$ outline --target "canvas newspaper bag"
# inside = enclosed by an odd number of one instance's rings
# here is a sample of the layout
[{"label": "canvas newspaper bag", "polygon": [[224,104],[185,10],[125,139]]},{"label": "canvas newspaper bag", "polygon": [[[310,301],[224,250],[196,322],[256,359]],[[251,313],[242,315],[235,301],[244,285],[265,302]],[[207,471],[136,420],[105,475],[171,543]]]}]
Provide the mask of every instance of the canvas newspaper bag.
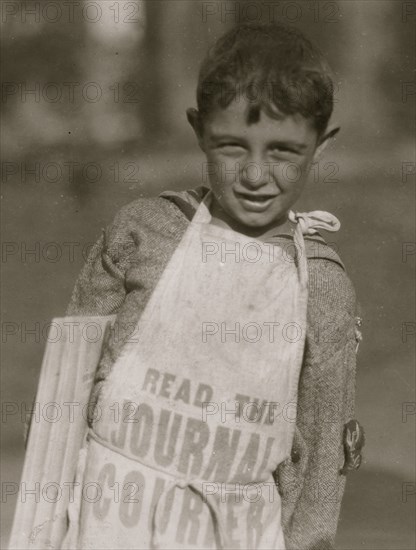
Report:
[{"label": "canvas newspaper bag", "polygon": [[298,381],[304,352],[307,298],[307,265],[302,233],[312,232],[315,226],[333,230],[337,220],[327,213],[316,212],[314,216],[298,215],[295,233],[296,261],[283,249],[211,224],[209,193],[202,202],[157,285],[139,321],[136,333],[140,342],[128,342],[104,384],[98,401],[99,419],[93,424],[79,458],[77,481],[99,488],[96,494],[74,500],[69,507],[70,526],[61,548],[239,548],[285,549],[281,523],[281,504],[272,473],[290,454],[295,425]]}]

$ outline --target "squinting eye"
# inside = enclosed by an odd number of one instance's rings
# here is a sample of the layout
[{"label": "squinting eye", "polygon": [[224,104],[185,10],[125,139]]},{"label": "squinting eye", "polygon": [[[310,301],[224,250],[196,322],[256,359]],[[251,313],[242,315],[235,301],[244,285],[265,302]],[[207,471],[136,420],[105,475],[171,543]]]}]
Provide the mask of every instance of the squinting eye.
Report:
[{"label": "squinting eye", "polygon": [[224,143],[226,144],[221,144],[218,146],[222,149],[226,148],[227,149],[242,149],[242,146],[236,143]]},{"label": "squinting eye", "polygon": [[285,147],[275,147],[274,149],[273,147],[273,152],[282,153],[296,153],[296,151],[290,149]]}]

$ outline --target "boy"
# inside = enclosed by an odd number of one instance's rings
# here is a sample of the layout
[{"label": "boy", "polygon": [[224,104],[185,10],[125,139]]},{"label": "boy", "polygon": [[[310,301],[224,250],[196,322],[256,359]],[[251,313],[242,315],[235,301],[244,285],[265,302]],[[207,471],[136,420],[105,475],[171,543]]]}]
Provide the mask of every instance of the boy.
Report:
[{"label": "boy", "polygon": [[[93,249],[77,283],[68,310],[68,315],[117,315],[117,337],[111,337],[104,348],[91,398],[104,412],[99,422],[91,422],[91,431],[80,462],[85,484],[94,479],[107,491],[117,482],[136,488],[140,497],[117,505],[108,498],[96,505],[83,502],[77,509],[65,545],[86,548],[289,548],[306,550],[332,548],[347,469],[360,463],[358,429],[351,419],[353,414],[356,342],[354,292],[340,260],[317,233],[318,228],[337,230],[339,222],[328,213],[295,214],[290,210],[303,190],[310,167],[338,128],[327,128],[333,105],[328,68],[318,51],[298,31],[277,25],[244,24],[232,30],[219,40],[201,66],[197,95],[198,110],[189,108],[186,115],[206,156],[210,190],[203,186],[188,192],[165,192],[159,198],[141,199],[122,209]],[[121,419],[115,420],[114,403],[123,403]]]}]

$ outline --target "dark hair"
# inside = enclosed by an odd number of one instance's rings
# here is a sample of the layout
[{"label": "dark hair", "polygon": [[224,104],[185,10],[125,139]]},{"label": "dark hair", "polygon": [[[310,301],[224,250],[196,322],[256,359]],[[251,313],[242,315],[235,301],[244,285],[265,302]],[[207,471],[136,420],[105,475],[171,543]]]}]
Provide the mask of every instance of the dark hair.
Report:
[{"label": "dark hair", "polygon": [[333,84],[329,74],[329,67],[319,50],[298,30],[278,24],[245,23],[234,28],[221,37],[211,49],[201,66],[197,91],[197,103],[202,119],[217,107],[226,108],[233,100],[243,97],[249,102],[248,115],[248,123],[257,122],[262,108],[272,118],[299,113],[306,118],[311,118],[318,133],[322,134],[326,128],[333,109]]}]

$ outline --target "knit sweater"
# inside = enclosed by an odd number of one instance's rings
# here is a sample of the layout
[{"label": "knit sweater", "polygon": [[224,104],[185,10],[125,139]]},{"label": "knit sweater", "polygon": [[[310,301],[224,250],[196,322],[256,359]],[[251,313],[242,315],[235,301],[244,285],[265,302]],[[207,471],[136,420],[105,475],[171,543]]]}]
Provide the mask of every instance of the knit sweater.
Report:
[{"label": "knit sweater", "polygon": [[[320,550],[333,548],[336,530],[345,483],[345,476],[340,471],[344,464],[344,425],[353,417],[355,384],[356,349],[355,323],[356,305],[354,290],[339,258],[320,236],[305,237],[309,279],[306,344],[299,385],[296,427],[291,457],[279,466],[274,476],[282,499],[282,519],[287,549]],[[68,315],[103,315],[117,314],[116,327],[103,347],[103,353],[97,371],[91,400],[96,401],[99,391],[127,339],[132,336],[140,316],[162,273],[182,237],[206,190],[200,188],[191,192],[173,193],[161,197],[136,200],[122,209],[94,246],[78,279],[67,311]],[[286,247],[291,236],[280,235],[273,238],[273,242]]]}]

